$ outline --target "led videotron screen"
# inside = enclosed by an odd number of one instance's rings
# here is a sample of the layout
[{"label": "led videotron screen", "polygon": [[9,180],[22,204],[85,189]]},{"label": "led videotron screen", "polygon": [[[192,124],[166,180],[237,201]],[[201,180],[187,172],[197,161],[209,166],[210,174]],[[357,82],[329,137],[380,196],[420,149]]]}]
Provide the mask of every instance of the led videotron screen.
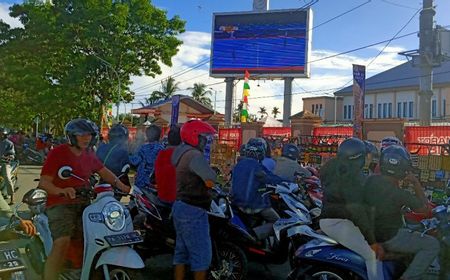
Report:
[{"label": "led videotron screen", "polygon": [[260,77],[309,77],[308,61],[310,46],[310,22],[312,21],[311,10],[289,10],[271,11],[260,13],[228,13],[214,14],[213,23],[210,75],[214,77],[241,77],[247,69],[252,77],[256,74]]}]

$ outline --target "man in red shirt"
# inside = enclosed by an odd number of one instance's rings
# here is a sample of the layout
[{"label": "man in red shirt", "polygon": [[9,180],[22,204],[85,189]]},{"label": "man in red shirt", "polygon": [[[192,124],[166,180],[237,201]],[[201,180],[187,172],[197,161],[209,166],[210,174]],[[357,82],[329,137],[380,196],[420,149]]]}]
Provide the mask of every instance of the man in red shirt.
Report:
[{"label": "man in red shirt", "polygon": [[171,158],[174,150],[181,142],[180,131],[180,127],[177,125],[172,125],[170,129],[168,135],[168,143],[169,145],[166,149],[159,152],[155,162],[155,176],[158,193],[158,197],[161,202],[172,205],[176,198],[176,170],[171,161]]},{"label": "man in red shirt", "polygon": [[[75,119],[66,124],[65,133],[69,143],[61,145],[51,150],[41,172],[39,187],[48,192],[47,209],[48,221],[53,240],[53,246],[46,263],[43,279],[56,280],[62,267],[73,236],[82,236],[82,213],[87,204],[76,198],[76,189],[89,187],[89,177],[94,173],[98,173],[105,182],[109,183],[125,192],[129,192],[130,188],[121,182],[111,171],[104,167],[100,160],[98,159],[92,149],[97,140],[98,134],[98,127],[91,121],[84,119]],[[65,180],[58,177],[58,170],[64,166],[70,166],[74,175],[76,175],[85,181],[73,177]]]}]

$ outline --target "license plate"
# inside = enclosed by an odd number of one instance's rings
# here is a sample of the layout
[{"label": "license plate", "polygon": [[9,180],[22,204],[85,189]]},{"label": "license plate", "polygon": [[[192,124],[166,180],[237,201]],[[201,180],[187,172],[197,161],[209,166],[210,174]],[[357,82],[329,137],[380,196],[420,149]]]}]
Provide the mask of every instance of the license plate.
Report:
[{"label": "license plate", "polygon": [[8,250],[1,250],[0,253],[0,262],[3,262],[16,260],[20,258],[20,254],[17,249],[10,249]]},{"label": "license plate", "polygon": [[0,265],[0,271],[5,271],[12,270],[23,269],[24,267],[23,262],[22,264],[21,260],[12,260],[10,261],[1,262]]},{"label": "license plate", "polygon": [[139,232],[136,231],[132,232],[115,235],[105,236],[105,240],[109,243],[109,245],[113,247],[116,246],[120,246],[133,244],[143,242],[143,239]]}]

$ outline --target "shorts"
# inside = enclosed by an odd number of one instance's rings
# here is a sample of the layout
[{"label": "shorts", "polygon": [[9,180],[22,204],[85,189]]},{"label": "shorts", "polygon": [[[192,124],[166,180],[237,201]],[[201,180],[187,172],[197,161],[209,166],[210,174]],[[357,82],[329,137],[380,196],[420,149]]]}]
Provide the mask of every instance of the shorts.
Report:
[{"label": "shorts", "polygon": [[204,209],[184,203],[185,202],[177,201],[173,204],[172,213],[176,234],[176,244],[173,263],[175,265],[183,264],[190,265],[192,272],[208,270],[211,263],[212,255],[212,249],[209,229],[208,214]]},{"label": "shorts", "polygon": [[69,236],[77,239],[83,237],[82,214],[87,205],[83,204],[68,204],[66,205],[58,205],[52,206],[46,209],[46,213],[48,218],[49,226],[52,235],[52,239],[55,240],[62,237]]}]

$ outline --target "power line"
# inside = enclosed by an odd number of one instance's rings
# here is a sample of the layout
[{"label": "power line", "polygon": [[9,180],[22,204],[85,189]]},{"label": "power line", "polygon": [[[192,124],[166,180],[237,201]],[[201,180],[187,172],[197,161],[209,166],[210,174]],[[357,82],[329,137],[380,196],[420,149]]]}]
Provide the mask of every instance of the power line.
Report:
[{"label": "power line", "polygon": [[412,7],[401,4],[396,3],[391,1],[385,0],[381,0],[381,1],[391,5],[404,8],[416,10],[417,8]]}]

